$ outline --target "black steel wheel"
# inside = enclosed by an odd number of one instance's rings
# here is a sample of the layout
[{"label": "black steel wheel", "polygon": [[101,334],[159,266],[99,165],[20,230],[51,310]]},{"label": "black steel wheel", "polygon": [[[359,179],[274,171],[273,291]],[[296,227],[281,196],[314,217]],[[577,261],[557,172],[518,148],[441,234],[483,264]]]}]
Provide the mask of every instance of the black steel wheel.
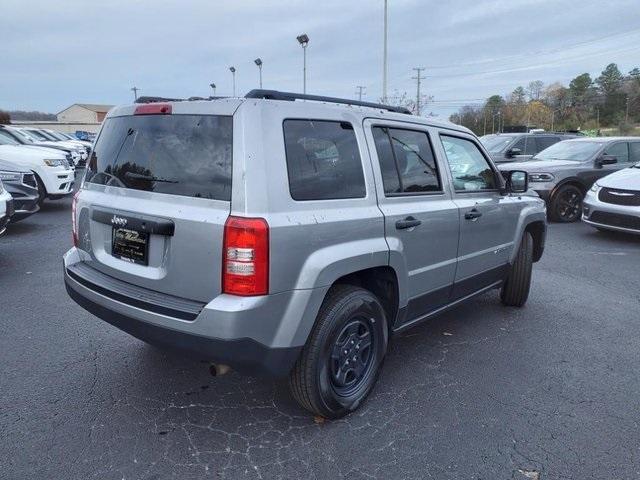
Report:
[{"label": "black steel wheel", "polygon": [[564,185],[554,194],[550,212],[553,220],[564,223],[576,222],[581,216],[582,211],[583,193],[581,189],[574,185]]},{"label": "black steel wheel", "polygon": [[290,375],[290,388],[293,396],[302,407],[317,415],[328,418],[339,418],[357,409],[368,395],[374,386],[384,358],[388,343],[388,332],[386,314],[380,302],[370,291],[351,285],[335,285],[328,293],[319,312],[315,325],[303,350]]}]

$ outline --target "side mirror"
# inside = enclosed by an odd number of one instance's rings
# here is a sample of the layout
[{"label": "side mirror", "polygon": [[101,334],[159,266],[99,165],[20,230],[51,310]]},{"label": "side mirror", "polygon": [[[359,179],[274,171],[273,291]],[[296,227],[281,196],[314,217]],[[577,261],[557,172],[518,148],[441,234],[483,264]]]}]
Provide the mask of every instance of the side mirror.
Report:
[{"label": "side mirror", "polygon": [[605,154],[595,160],[596,167],[601,169],[603,165],[608,165],[617,163],[617,157],[613,155],[609,155]]},{"label": "side mirror", "polygon": [[514,156],[522,155],[522,150],[519,148],[515,148],[515,147],[510,149],[506,152],[506,156],[509,158],[516,157]]},{"label": "side mirror", "polygon": [[523,193],[527,192],[528,188],[528,176],[527,172],[523,171],[509,171],[506,178],[507,187],[507,191],[511,193]]}]

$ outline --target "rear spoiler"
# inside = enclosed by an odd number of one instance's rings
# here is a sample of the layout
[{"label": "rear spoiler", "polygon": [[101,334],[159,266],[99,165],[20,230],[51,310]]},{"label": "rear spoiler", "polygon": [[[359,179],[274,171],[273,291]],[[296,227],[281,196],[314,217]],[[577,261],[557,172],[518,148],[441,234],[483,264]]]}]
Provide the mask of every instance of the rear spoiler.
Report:
[{"label": "rear spoiler", "polygon": [[215,100],[219,99],[228,98],[228,97],[219,96],[201,97],[196,96],[190,97],[186,99],[176,98],[172,98],[149,96],[142,96],[137,98],[134,103],[142,104],[153,103],[176,102],[188,101],[207,100]]}]

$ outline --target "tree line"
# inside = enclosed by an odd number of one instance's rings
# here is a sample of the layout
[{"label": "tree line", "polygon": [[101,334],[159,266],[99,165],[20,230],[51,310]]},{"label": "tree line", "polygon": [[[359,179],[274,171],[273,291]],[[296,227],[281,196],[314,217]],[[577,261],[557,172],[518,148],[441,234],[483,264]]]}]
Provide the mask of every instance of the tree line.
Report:
[{"label": "tree line", "polygon": [[10,124],[11,120],[20,121],[26,120],[37,121],[55,121],[57,118],[55,114],[48,113],[37,111],[24,111],[20,110],[8,111],[0,109],[0,124]]},{"label": "tree line", "polygon": [[598,77],[593,79],[589,73],[583,73],[570,80],[568,87],[557,81],[547,86],[540,80],[531,81],[527,87],[518,86],[509,95],[491,95],[482,106],[466,105],[449,117],[452,122],[463,125],[479,135],[502,131],[505,126],[526,126],[558,131],[575,130],[593,130],[598,131],[603,127],[618,127],[621,134],[632,132],[635,123],[640,122],[640,69],[636,67],[624,75],[615,63],[608,64]]}]

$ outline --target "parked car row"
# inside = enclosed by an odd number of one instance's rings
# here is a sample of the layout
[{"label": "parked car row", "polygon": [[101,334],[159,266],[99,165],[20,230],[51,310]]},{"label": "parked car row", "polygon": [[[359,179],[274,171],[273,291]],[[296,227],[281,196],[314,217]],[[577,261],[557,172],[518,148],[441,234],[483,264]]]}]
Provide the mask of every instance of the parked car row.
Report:
[{"label": "parked car row", "polygon": [[72,194],[75,181],[75,168],[85,166],[92,143],[77,140],[68,135],[49,130],[0,125],[0,179],[3,184],[3,195],[12,197],[11,208],[7,208],[2,198],[0,202],[5,207],[3,211],[0,230],[4,230],[9,222],[15,223],[37,212],[46,199],[56,200]]},{"label": "parked car row", "polygon": [[[559,222],[573,222],[581,219],[597,228],[640,233],[640,137],[589,137],[548,133],[500,134],[483,136],[481,140],[502,172],[527,171],[530,189],[547,203],[549,219]],[[534,154],[534,146],[525,151],[521,148],[523,144],[534,145],[538,148],[553,140],[555,142]]]}]

